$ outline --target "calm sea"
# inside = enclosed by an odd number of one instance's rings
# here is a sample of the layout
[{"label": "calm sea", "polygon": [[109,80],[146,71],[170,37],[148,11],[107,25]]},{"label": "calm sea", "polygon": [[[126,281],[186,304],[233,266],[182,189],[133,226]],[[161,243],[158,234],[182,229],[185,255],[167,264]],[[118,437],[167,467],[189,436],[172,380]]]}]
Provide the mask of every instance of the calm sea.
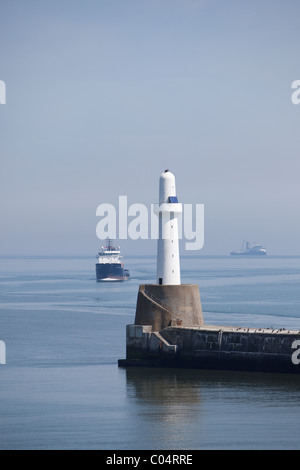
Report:
[{"label": "calm sea", "polygon": [[[134,322],[136,298],[139,284],[155,282],[155,257],[126,257],[125,261],[132,274],[131,280],[123,283],[95,283],[94,257],[41,257],[15,258],[1,257],[0,262],[0,339],[6,343],[6,364],[0,365],[0,449],[102,449],[119,450],[250,449],[300,449],[300,379],[289,375],[189,370],[121,369],[117,366],[118,358],[125,358],[125,326]],[[206,324],[286,328],[300,329],[300,257],[241,258],[193,256],[181,258],[182,283],[199,283]]]}]

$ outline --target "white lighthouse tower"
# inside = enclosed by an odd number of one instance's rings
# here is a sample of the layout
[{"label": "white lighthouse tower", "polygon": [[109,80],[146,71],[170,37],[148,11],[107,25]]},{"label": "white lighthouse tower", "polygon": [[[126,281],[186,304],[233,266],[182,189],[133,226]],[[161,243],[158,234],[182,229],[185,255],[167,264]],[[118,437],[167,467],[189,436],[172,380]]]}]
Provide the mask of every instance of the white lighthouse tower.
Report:
[{"label": "white lighthouse tower", "polygon": [[178,228],[178,217],[182,212],[182,204],[179,203],[176,195],[175,177],[168,169],[160,176],[159,191],[159,208],[158,212],[159,218],[159,234],[157,252],[157,284],[162,285],[181,285],[179,249]]},{"label": "white lighthouse tower", "polygon": [[[159,190],[159,203],[156,212],[159,217],[159,235],[157,245],[157,284],[143,284],[139,286],[136,308],[135,321],[134,325],[129,325],[127,332],[127,349],[128,357],[139,349],[137,338],[143,338],[143,351],[145,351],[145,344],[149,344],[149,331],[158,332],[173,326],[179,327],[198,326],[204,324],[201,303],[199,288],[198,284],[181,284],[179,249],[179,218],[182,211],[182,204],[178,203],[175,185],[175,176],[167,169],[160,177]],[[152,346],[157,339],[160,348],[165,348],[162,344],[162,336],[157,336]],[[138,330],[141,325],[144,330]],[[148,333],[145,337],[142,332]]]}]

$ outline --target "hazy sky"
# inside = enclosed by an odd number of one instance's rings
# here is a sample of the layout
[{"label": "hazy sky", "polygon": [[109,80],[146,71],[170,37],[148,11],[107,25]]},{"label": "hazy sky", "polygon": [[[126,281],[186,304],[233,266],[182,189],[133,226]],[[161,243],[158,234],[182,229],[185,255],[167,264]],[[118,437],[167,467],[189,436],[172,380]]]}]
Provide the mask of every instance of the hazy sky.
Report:
[{"label": "hazy sky", "polygon": [[[226,254],[233,249],[239,249],[243,239],[263,243],[271,254],[300,254],[299,184],[300,166],[300,105],[291,104],[292,82],[299,79],[300,5],[299,0],[58,0],[1,0],[0,57],[0,79],[6,83],[6,105],[0,105],[0,179],[1,255],[60,254],[95,255],[102,243],[96,236],[96,207],[102,203],[117,204],[119,195],[128,195],[128,204],[158,202],[158,179],[167,167],[175,174],[178,197],[182,203],[205,204],[205,245],[200,254]],[[154,242],[125,240],[120,243],[124,253],[153,252]]]}]

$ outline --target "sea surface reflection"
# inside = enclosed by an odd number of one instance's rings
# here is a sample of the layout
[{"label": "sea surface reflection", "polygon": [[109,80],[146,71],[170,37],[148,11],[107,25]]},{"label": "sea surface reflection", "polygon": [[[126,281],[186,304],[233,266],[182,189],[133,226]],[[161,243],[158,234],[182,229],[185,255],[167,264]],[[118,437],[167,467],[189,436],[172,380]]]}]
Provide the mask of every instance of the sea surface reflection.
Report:
[{"label": "sea surface reflection", "polygon": [[[187,449],[272,448],[294,448],[298,446],[298,439],[300,411],[300,378],[291,375],[250,373],[246,372],[189,370],[144,368],[126,368],[127,396],[129,407],[133,412],[132,418],[144,437],[143,448],[147,449],[147,442],[151,442],[151,447],[163,449]],[[285,419],[284,411],[289,406],[289,420]],[[293,420],[290,413],[294,409]]]}]

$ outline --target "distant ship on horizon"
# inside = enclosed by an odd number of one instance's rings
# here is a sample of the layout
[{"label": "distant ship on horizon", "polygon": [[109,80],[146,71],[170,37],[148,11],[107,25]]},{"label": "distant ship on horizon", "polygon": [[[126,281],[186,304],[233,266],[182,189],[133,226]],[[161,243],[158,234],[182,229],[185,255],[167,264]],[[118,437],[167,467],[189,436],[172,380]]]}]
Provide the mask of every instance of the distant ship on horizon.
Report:
[{"label": "distant ship on horizon", "polygon": [[229,254],[231,255],[235,255],[246,256],[250,255],[255,256],[262,256],[267,255],[266,249],[262,247],[263,246],[259,244],[255,244],[251,245],[249,241],[244,241],[242,247],[240,251],[233,251]]},{"label": "distant ship on horizon", "polygon": [[130,278],[130,274],[129,270],[124,268],[124,264],[122,260],[122,256],[120,254],[120,247],[114,247],[112,244],[112,240],[108,238],[106,246],[102,246],[102,249],[98,253],[99,258],[96,264],[96,278],[97,282],[108,281],[122,281],[126,280]]}]

